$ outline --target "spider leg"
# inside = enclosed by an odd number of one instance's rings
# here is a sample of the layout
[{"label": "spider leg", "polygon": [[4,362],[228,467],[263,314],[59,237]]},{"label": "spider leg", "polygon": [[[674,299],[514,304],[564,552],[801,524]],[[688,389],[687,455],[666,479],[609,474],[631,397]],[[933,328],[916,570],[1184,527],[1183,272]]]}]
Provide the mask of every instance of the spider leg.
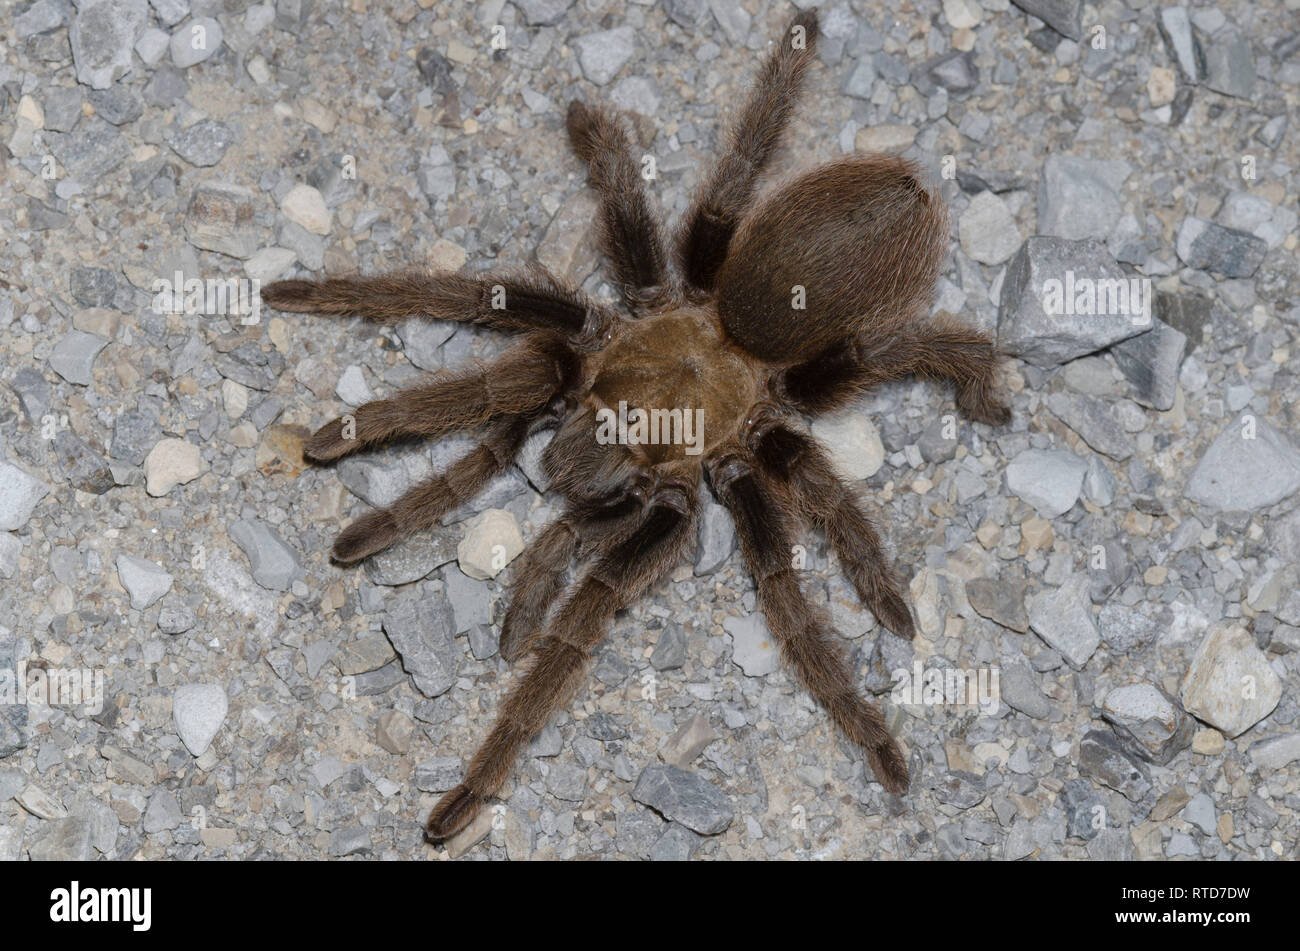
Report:
[{"label": "spider leg", "polygon": [[600,216],[603,246],[629,307],[636,309],[661,303],[671,295],[660,223],[651,209],[638,166],[631,154],[631,142],[614,115],[606,110],[574,100],[568,106],[566,125],[571,145],[580,159],[587,163],[590,183],[600,193]]},{"label": "spider leg", "polygon": [[373,510],[349,524],[334,542],[332,556],[338,562],[351,563],[387,548],[399,539],[420,530],[432,527],[446,513],[475,496],[487,482],[510,466],[528,434],[530,419],[526,416],[507,416],[493,423],[483,441],[444,471],[409,489],[388,508]]},{"label": "spider leg", "polygon": [[806,598],[791,563],[790,513],[780,496],[740,451],[732,451],[713,456],[708,465],[709,476],[719,498],[732,514],[743,557],[755,581],[759,604],[788,664],[816,700],[821,703],[849,740],[862,749],[878,781],[894,794],[901,795],[907,788],[908,772],[901,750],[887,732],[881,712],[863,699],[856,688],[851,669],[838,644],[829,621]]},{"label": "spider leg", "polygon": [[331,278],[319,281],[297,280],[277,281],[261,289],[261,299],[279,310],[348,316],[360,313],[381,324],[393,324],[411,318],[477,323],[513,334],[541,329],[557,331],[573,337],[594,336],[617,316],[578,293],[565,287],[539,267],[533,273],[515,276],[467,277],[452,273],[431,274],[417,271],[384,275]]},{"label": "spider leg", "polygon": [[835,346],[810,360],[785,369],[778,385],[787,401],[802,411],[816,413],[838,408],[856,396],[881,384],[913,374],[934,379],[949,379],[956,383],[956,401],[960,410],[971,419],[991,425],[1002,425],[1010,421],[1010,408],[996,390],[1000,356],[990,337],[943,312],[927,321],[913,324],[884,345]]},{"label": "spider leg", "polygon": [[855,491],[837,476],[824,452],[813,438],[792,428],[778,417],[757,428],[749,442],[761,470],[779,488],[783,488],[799,515],[822,529],[861,600],[885,627],[898,636],[910,639],[914,636],[913,619],[885,553],[877,530],[861,507]]},{"label": "spider leg", "polygon": [[695,485],[674,480],[655,489],[639,527],[600,558],[553,617],[544,638],[535,651],[532,668],[513,686],[488,736],[471,763],[463,783],[445,795],[431,813],[425,829],[430,840],[440,843],[465,827],[504,782],[521,749],[539,733],[555,710],[568,701],[581,683],[589,656],[603,637],[615,613],[644,592],[675,564],[694,536],[697,501]]},{"label": "spider leg", "polygon": [[581,360],[577,353],[559,338],[538,333],[521,343],[493,362],[473,369],[441,373],[427,383],[404,389],[391,398],[369,402],[319,428],[306,442],[304,454],[311,461],[324,462],[403,437],[434,437],[487,422],[492,417],[505,414],[529,414],[544,407],[557,393],[565,390],[575,381]]},{"label": "spider leg", "polygon": [[812,61],[818,33],[818,20],[815,11],[804,11],[796,15],[759,72],[752,92],[730,133],[729,147],[720,157],[689,208],[677,243],[677,258],[688,285],[698,293],[713,291],[718,270],[727,256],[735,228],[751,202],[757,181],[773,155],[796,103],[805,70]]},{"label": "spider leg", "polygon": [[542,631],[543,623],[553,603],[563,588],[564,573],[582,546],[590,546],[594,552],[601,553],[622,537],[629,525],[636,524],[647,503],[645,483],[638,481],[614,501],[604,504],[583,501],[571,504],[562,515],[547,526],[523,553],[514,571],[509,606],[503,621],[500,639],[500,652],[505,660],[512,662],[528,653]]}]

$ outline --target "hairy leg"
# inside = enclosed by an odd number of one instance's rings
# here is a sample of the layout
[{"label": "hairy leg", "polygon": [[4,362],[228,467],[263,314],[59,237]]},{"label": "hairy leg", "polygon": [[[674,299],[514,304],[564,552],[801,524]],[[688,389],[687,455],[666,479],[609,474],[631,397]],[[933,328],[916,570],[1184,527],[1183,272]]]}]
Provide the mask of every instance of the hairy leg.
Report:
[{"label": "hairy leg", "polygon": [[785,370],[778,383],[787,401],[802,411],[816,413],[839,408],[856,396],[882,384],[911,375],[955,382],[957,407],[972,420],[1000,426],[1010,421],[1010,408],[997,391],[1000,356],[993,342],[983,333],[942,312],[927,321],[919,321],[883,344],[860,342],[855,345],[834,347],[813,359]]},{"label": "hairy leg", "polygon": [[319,281],[291,280],[274,282],[261,290],[262,300],[279,310],[351,316],[359,314],[382,324],[392,324],[411,318],[477,323],[515,334],[539,329],[556,331],[572,337],[599,336],[608,322],[617,318],[610,312],[560,283],[540,269],[533,273],[516,276],[491,276],[467,277],[452,273],[432,274],[417,271],[376,276],[331,278]]},{"label": "hairy leg", "polygon": [[530,419],[524,416],[511,416],[495,422],[481,443],[442,472],[409,489],[389,507],[372,511],[349,524],[335,541],[332,554],[336,562],[351,563],[387,548],[399,539],[432,526],[447,512],[473,498],[487,482],[510,466],[527,436]]},{"label": "hairy leg", "polygon": [[661,303],[671,295],[660,223],[651,209],[640,173],[640,167],[631,154],[631,143],[615,116],[603,109],[574,100],[569,104],[566,121],[569,138],[575,152],[587,165],[591,185],[600,193],[600,218],[603,247],[613,266],[615,276],[629,305],[635,308]]},{"label": "hairy leg", "polygon": [[818,20],[814,10],[798,13],[781,37],[756,78],[754,89],[731,131],[729,144],[691,203],[678,240],[677,256],[689,287],[700,293],[713,290],[717,271],[725,260],[735,228],[752,200],[757,180],[771,159],[794,108],[805,71],[813,59],[818,31]]},{"label": "hairy leg", "polygon": [[574,383],[579,372],[581,357],[559,338],[536,333],[492,363],[472,369],[440,374],[428,383],[402,390],[392,397],[367,403],[319,428],[307,441],[304,452],[308,459],[319,462],[328,461],[403,437],[433,437],[487,422],[491,417],[507,414],[530,414],[545,406],[554,396]]},{"label": "hairy leg", "polygon": [[572,502],[563,514],[552,522],[536,537],[522,556],[513,573],[509,606],[503,621],[500,639],[500,652],[505,660],[512,662],[528,653],[541,635],[546,616],[563,587],[565,572],[581,549],[601,554],[639,522],[648,502],[645,483],[639,480],[618,498],[608,503]]},{"label": "hairy leg", "polygon": [[708,464],[711,481],[722,502],[731,512],[744,559],[755,581],[759,604],[785,659],[805,687],[826,710],[850,741],[862,749],[878,781],[894,794],[901,795],[907,788],[907,767],[899,748],[886,729],[881,712],[862,698],[855,685],[853,675],[828,619],[807,600],[791,562],[790,515],[779,496],[743,454],[738,451],[715,456]]},{"label": "hairy leg", "polygon": [[675,564],[693,537],[697,503],[694,485],[670,484],[655,490],[641,526],[600,558],[553,617],[544,638],[535,651],[532,668],[513,686],[489,735],[473,759],[462,784],[442,797],[429,817],[425,831],[432,841],[441,842],[467,826],[504,782],[521,749],[539,733],[556,709],[569,701],[583,679],[589,655],[603,637],[615,613],[644,592]]},{"label": "hairy leg", "polygon": [[862,509],[855,491],[837,476],[824,452],[813,438],[788,426],[780,417],[771,416],[754,428],[749,444],[763,474],[786,493],[795,511],[806,521],[821,528],[861,600],[887,629],[902,638],[914,637],[914,622],[874,525]]}]

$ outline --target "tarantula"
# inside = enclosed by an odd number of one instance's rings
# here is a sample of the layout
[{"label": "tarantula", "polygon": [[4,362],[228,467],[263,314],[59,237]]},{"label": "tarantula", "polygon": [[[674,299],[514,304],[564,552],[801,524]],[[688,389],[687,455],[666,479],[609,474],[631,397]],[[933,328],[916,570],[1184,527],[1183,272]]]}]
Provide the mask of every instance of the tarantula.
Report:
[{"label": "tarantula", "polygon": [[[999,353],[985,335],[944,314],[923,321],[950,238],[946,208],[917,166],[888,154],[858,155],[821,167],[756,200],[756,189],[791,115],[818,36],[816,14],[803,11],[769,53],[723,151],[695,196],[669,255],[625,131],[613,113],[575,100],[567,107],[567,134],[599,197],[600,236],[629,313],[594,302],[541,271],[521,276],[423,273],[274,282],[262,298],[280,310],[366,316],[386,324],[417,318],[474,322],[522,336],[519,344],[486,367],[445,373],[328,423],[308,439],[305,456],[320,463],[403,437],[435,437],[483,426],[482,443],[446,470],[348,525],[332,547],[337,562],[356,562],[437,521],[510,466],[528,435],[544,427],[557,429],[543,455],[543,469],[567,506],[533,541],[514,570],[499,650],[508,661],[533,655],[460,784],[437,803],[425,826],[430,841],[441,842],[465,827],[503,784],[519,753],[581,686],[588,660],[615,616],[672,569],[694,539],[702,475],[730,514],[772,635],[795,674],[865,757],[879,783],[896,795],[907,789],[908,768],[878,709],[863,699],[828,618],[806,598],[790,556],[800,522],[821,528],[865,606],[894,634],[911,638],[913,621],[874,526],[800,419],[840,407],[878,384],[912,375],[955,381],[957,406],[972,420],[1004,424],[1010,413],[997,391]],[[620,405],[704,412],[700,444],[595,438],[603,414]],[[565,574],[575,560],[586,569],[566,590]]]}]

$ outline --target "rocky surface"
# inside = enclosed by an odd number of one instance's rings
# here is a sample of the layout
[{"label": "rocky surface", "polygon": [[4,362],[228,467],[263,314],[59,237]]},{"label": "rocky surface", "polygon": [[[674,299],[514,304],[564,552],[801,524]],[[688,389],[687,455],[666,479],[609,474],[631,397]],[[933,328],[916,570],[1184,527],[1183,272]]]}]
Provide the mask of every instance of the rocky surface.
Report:
[{"label": "rocky surface", "polygon": [[328,548],[343,525],[456,460],[473,442],[404,445],[322,469],[303,462],[302,441],[321,422],[437,370],[500,353],[500,336],[452,324],[374,326],[259,307],[252,282],[421,266],[472,271],[540,262],[599,298],[616,299],[591,226],[596,203],[564,138],[564,107],[577,96],[626,109],[636,154],[654,158],[651,203],[678,217],[791,5],[773,0],[494,0],[409,3],[181,0],[18,0],[7,9],[0,77],[0,670],[89,671],[88,696],[0,705],[0,858],[708,858],[1295,858],[1300,837],[1300,599],[1300,380],[1297,376],[1300,51],[1296,0],[1173,5],[1065,0],[822,1],[823,41],[776,170],[795,171],[865,148],[896,151],[931,168],[952,210],[953,234],[934,305],[999,336],[1014,420],[997,430],[961,418],[945,385],[893,382],[813,429],[871,507],[913,599],[917,638],[894,638],[861,606],[820,534],[801,530],[793,557],[810,595],[839,626],[861,687],[873,693],[913,763],[910,792],[894,801],[781,664],[723,510],[707,502],[698,545],[669,577],[616,619],[585,686],[519,759],[500,803],[442,850],[424,844],[421,823],[439,794],[458,782],[515,675],[495,649],[513,558],[559,510],[537,462],[546,437],[532,436],[518,464],[435,527],[356,567],[332,564]]}]

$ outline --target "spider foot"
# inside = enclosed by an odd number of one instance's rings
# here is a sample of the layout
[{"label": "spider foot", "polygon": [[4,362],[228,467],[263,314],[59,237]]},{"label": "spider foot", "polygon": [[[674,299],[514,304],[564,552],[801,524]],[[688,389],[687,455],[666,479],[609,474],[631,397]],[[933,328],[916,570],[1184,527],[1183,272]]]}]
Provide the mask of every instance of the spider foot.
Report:
[{"label": "spider foot", "polygon": [[462,784],[443,796],[430,815],[425,827],[426,837],[435,845],[450,838],[470,824],[481,810],[486,801]]},{"label": "spider foot", "polygon": [[303,280],[278,281],[261,288],[260,295],[263,302],[279,310],[290,312],[311,312],[321,301],[320,287],[315,282]]},{"label": "spider foot", "polygon": [[973,420],[992,426],[1003,426],[1011,421],[1011,408],[1000,400],[988,389],[969,388],[958,392],[957,405],[964,415]]},{"label": "spider foot", "polygon": [[885,628],[898,637],[910,640],[915,637],[915,628],[908,604],[901,594],[895,590],[888,590],[879,593],[868,605],[879,621]]},{"label": "spider foot", "polygon": [[310,461],[320,463],[332,461],[359,449],[360,445],[356,433],[356,422],[354,416],[343,416],[323,425],[307,439],[303,451],[304,457]]},{"label": "spider foot", "polygon": [[400,535],[400,526],[392,514],[384,510],[377,510],[366,514],[349,525],[340,534],[333,545],[332,556],[335,561],[342,563],[352,563],[389,547]]}]

